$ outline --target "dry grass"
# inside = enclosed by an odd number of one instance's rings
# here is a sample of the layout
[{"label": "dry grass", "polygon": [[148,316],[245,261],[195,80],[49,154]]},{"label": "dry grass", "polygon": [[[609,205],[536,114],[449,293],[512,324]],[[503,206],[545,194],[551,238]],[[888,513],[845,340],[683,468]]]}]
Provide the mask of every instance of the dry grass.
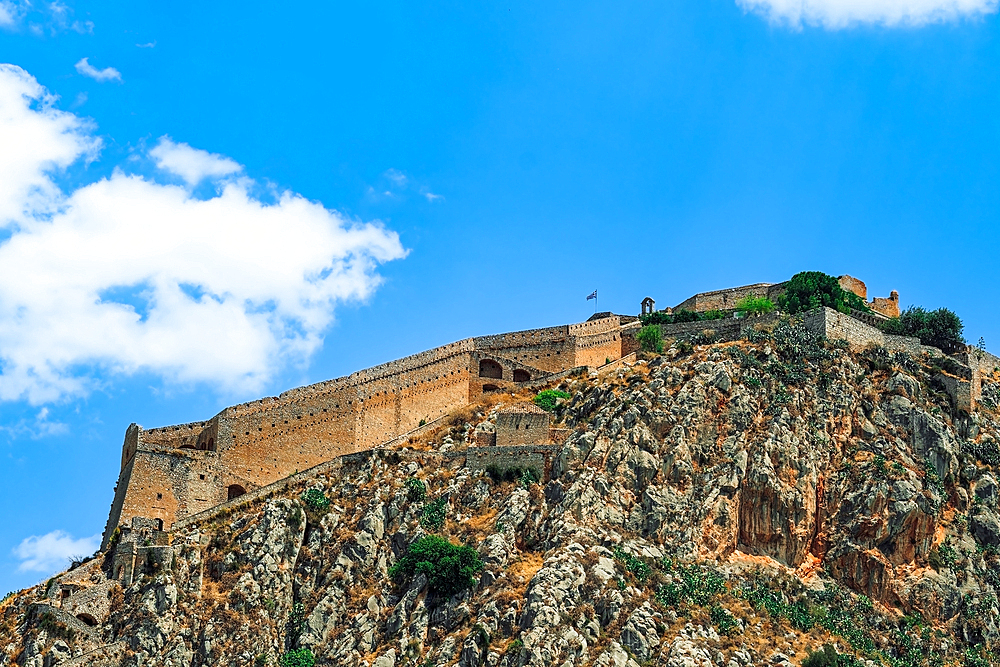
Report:
[{"label": "dry grass", "polygon": [[527,584],[543,565],[544,559],[542,553],[528,552],[522,554],[520,558],[509,566],[507,572],[513,582],[523,582]]}]

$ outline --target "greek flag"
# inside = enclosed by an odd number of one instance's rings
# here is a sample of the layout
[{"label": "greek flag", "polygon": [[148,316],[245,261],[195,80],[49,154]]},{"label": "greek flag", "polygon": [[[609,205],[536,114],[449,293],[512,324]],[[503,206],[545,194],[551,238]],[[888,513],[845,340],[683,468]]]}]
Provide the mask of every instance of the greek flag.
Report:
[{"label": "greek flag", "polygon": [[597,299],[597,290],[596,290],[586,297],[586,300]]}]

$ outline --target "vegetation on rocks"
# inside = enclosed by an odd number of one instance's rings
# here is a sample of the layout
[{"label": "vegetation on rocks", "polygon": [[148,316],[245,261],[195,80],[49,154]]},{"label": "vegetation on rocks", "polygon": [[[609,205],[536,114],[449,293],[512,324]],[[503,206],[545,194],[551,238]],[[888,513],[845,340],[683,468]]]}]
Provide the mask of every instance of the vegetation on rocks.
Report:
[{"label": "vegetation on rocks", "polygon": [[534,404],[549,412],[553,412],[556,408],[559,401],[570,398],[572,394],[556,389],[546,389],[539,392],[533,399]]},{"label": "vegetation on rocks", "polygon": [[389,576],[398,583],[409,583],[415,575],[425,575],[429,591],[437,595],[449,596],[460,592],[476,584],[475,576],[483,570],[484,565],[477,551],[471,547],[456,545],[439,536],[429,535],[416,540],[407,550],[400,560],[389,569]]},{"label": "vegetation on rocks", "polygon": [[650,324],[643,327],[636,335],[636,340],[639,342],[641,350],[645,352],[662,353],[663,349],[662,333],[658,325]]},{"label": "vegetation on rocks", "polygon": [[[73,573],[83,588],[94,586],[106,606],[92,629],[46,605],[61,586],[31,588],[0,603],[0,663],[39,667],[85,653],[92,666],[305,665],[511,667],[640,667],[653,664],[669,667],[983,667],[1000,663],[1000,420],[991,403],[969,414],[957,410],[935,380],[947,359],[870,349],[855,352],[783,320],[767,319],[737,342],[676,344],[661,356],[559,381],[566,396],[552,418],[569,436],[543,469],[509,462],[484,470],[467,467],[456,433],[490,432],[504,402],[533,400],[533,391],[488,396],[402,446],[346,457],[339,468],[172,532],[169,565],[138,563],[133,583],[104,590],[113,558],[82,563]],[[322,515],[313,515],[305,489],[313,489],[329,502]],[[983,396],[1000,395],[1000,377],[986,377]],[[452,447],[444,454],[434,450],[447,436]]]},{"label": "vegetation on rocks", "polygon": [[925,345],[936,347],[947,353],[955,352],[965,346],[963,334],[964,325],[959,317],[952,311],[946,308],[929,311],[921,307],[913,306],[904,311],[898,318],[893,318],[881,325],[885,333],[916,337]]}]

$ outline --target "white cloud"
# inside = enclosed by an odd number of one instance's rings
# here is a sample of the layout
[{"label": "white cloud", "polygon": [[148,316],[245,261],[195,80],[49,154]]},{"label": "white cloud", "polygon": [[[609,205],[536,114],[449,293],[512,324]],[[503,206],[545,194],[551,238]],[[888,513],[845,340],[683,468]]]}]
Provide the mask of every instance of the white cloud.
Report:
[{"label": "white cloud", "polygon": [[15,438],[26,437],[37,439],[68,433],[69,429],[67,424],[49,419],[49,408],[43,407],[35,416],[34,420],[22,419],[14,423],[7,423],[0,425],[0,430]]},{"label": "white cloud", "polygon": [[975,17],[997,12],[997,0],[737,0],[737,4],[745,10],[761,14],[773,23],[798,28],[804,24],[820,26],[830,29],[839,29],[861,24],[873,24],[891,27],[902,26],[919,26],[931,23],[957,20],[967,16]]},{"label": "white cloud", "polygon": [[403,173],[393,168],[389,168],[383,175],[398,187],[405,188],[408,182],[408,177]]},{"label": "white cloud", "polygon": [[115,81],[121,82],[122,78],[120,72],[111,66],[100,70],[89,64],[87,56],[75,64],[76,71],[82,75],[92,78],[98,82]]},{"label": "white cloud", "polygon": [[135,47],[142,48],[153,48],[157,45],[155,39],[154,41],[146,43],[141,44],[137,43]]},{"label": "white cloud", "polygon": [[100,146],[100,140],[93,137],[91,126],[84,120],[55,108],[55,98],[47,93],[33,78],[20,68],[10,65],[0,64],[0,146],[4,147],[0,154],[0,229],[11,220],[22,220],[26,211],[44,212],[58,201],[59,192],[49,177],[49,172],[67,167],[82,155],[93,158]]},{"label": "white cloud", "polygon": [[18,6],[13,3],[6,0],[0,1],[0,27],[7,28],[12,28],[16,26],[20,17],[20,13]]},{"label": "white cloud", "polygon": [[[276,193],[273,203],[255,197],[256,183],[245,177],[227,179],[210,199],[199,199],[188,189],[117,170],[110,176],[67,193],[60,192],[48,175],[96,149],[91,129],[71,114],[54,110],[43,89],[24,70],[6,65],[0,68],[0,193],[0,225],[12,234],[0,244],[0,400],[26,399],[37,404],[86,393],[110,374],[154,373],[172,383],[206,382],[231,393],[257,391],[279,368],[306,361],[319,347],[339,301],[367,298],[380,284],[377,264],[406,256],[397,235],[376,223],[357,223],[291,192]],[[236,162],[165,140],[153,149],[174,173],[189,167],[185,180],[203,173],[182,158],[205,153],[211,166]]]},{"label": "white cloud", "polygon": [[82,556],[88,556],[96,552],[100,544],[100,535],[76,539],[62,530],[56,530],[41,536],[31,536],[23,540],[12,552],[21,561],[18,567],[19,572],[33,572],[54,573],[68,567],[70,559]]},{"label": "white cloud", "polygon": [[168,136],[162,136],[157,146],[148,152],[159,168],[181,177],[189,185],[193,186],[208,178],[220,178],[242,171],[242,166],[232,159],[192,147],[185,143],[176,144]]},{"label": "white cloud", "polygon": [[429,191],[429,190],[424,189],[420,192],[427,200],[427,201],[432,203],[440,200],[444,200],[444,196]]}]

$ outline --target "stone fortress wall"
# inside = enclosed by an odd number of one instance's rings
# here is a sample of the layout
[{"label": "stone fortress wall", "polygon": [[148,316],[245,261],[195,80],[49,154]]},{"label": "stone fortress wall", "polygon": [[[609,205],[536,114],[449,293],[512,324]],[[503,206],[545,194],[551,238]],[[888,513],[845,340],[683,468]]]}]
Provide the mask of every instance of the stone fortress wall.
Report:
[{"label": "stone fortress wall", "polygon": [[125,433],[121,470],[102,545],[106,547],[118,525],[128,525],[134,517],[148,519],[165,530],[177,521],[341,455],[373,448],[471,402],[485,393],[510,389],[581,366],[598,366],[631,353],[634,342],[627,332],[635,323],[613,315],[588,322],[466,339],[335,379],[287,391],[280,395],[229,407],[208,420],[146,430],[133,423]]},{"label": "stone fortress wall", "polygon": [[[711,310],[733,310],[740,301],[747,296],[760,297],[767,297],[774,302],[784,293],[786,283],[759,283],[696,294],[672,308],[665,309],[667,313],[682,310],[705,312]],[[866,283],[849,275],[842,275],[838,279],[842,288],[855,294],[867,302],[868,307],[877,313],[887,317],[897,317],[900,313],[898,304],[899,300],[898,294],[894,289],[888,298],[877,297],[868,302]]]},{"label": "stone fortress wall", "polygon": [[[125,433],[120,474],[101,549],[106,547],[116,528],[140,517],[165,530],[179,520],[204,512],[239,496],[341,456],[375,448],[474,401],[484,393],[509,390],[581,367],[597,368],[631,355],[639,348],[634,335],[641,325],[635,317],[601,313],[582,323],[469,338],[337,378],[227,408],[209,420],[146,430],[133,423]],[[812,329],[859,346],[875,343],[891,349],[926,352],[917,340],[883,334],[876,326],[879,319],[898,313],[898,295],[894,290],[889,298],[868,302],[877,314],[854,313],[847,315],[822,307],[802,319]],[[786,284],[760,283],[697,294],[668,310],[731,310],[746,295],[778,297]],[[735,339],[764,320],[727,319],[662,325],[664,337],[692,337],[711,329],[715,340]],[[1000,366],[1000,359],[984,353],[961,362],[968,371],[949,376],[958,404],[970,410],[978,396],[979,375]],[[850,276],[840,276],[840,285],[867,300],[866,284]],[[644,312],[656,310],[649,297],[641,304]]]}]

